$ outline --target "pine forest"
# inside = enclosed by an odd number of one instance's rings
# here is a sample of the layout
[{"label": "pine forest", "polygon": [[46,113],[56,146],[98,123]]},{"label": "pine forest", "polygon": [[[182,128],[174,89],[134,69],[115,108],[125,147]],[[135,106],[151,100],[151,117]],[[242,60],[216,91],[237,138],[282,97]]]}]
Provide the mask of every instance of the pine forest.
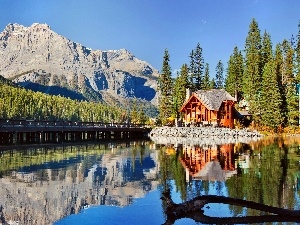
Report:
[{"label": "pine forest", "polygon": [[[252,19],[250,23],[248,32],[243,50],[235,45],[227,63],[226,69],[220,59],[213,73],[203,57],[203,50],[199,42],[189,55],[190,61],[183,64],[175,79],[171,77],[171,68],[170,64],[171,58],[166,48],[163,60],[163,66],[159,81],[160,92],[161,96],[159,102],[159,113],[162,124],[167,124],[171,118],[181,119],[178,111],[185,100],[186,90],[190,91],[212,89],[224,89],[233,96],[237,96],[237,102],[235,106],[238,111],[246,105],[251,117],[251,123],[246,125],[262,131],[275,132],[281,132],[285,130],[289,132],[294,132],[298,129],[300,121],[299,113],[300,108],[299,106],[300,98],[299,94],[300,86],[300,21],[298,25],[298,33],[276,44],[272,43],[271,35],[266,30],[262,33],[256,20]],[[236,125],[245,126],[241,121],[236,121]]]},{"label": "pine forest", "polygon": [[125,109],[108,105],[108,104],[74,100],[59,96],[50,95],[25,89],[1,77],[0,82],[0,118],[6,119],[23,120],[21,119],[38,120],[63,121],[99,122],[108,123],[114,122],[115,123],[122,123],[127,122],[143,124],[147,122],[147,118],[141,106],[134,103],[132,108],[130,111]]}]

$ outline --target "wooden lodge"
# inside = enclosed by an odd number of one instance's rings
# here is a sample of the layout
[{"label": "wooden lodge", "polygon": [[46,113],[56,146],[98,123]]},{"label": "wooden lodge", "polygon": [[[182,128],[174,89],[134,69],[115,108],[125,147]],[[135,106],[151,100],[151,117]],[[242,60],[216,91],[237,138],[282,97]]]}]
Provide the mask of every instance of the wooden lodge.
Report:
[{"label": "wooden lodge", "polygon": [[184,120],[185,124],[193,124],[203,126],[209,125],[216,126],[221,126],[225,127],[234,128],[235,110],[234,105],[236,101],[230,94],[223,89],[212,89],[208,90],[199,90],[190,94],[188,94],[189,91],[187,89],[187,99],[181,108],[180,112],[184,113]]}]

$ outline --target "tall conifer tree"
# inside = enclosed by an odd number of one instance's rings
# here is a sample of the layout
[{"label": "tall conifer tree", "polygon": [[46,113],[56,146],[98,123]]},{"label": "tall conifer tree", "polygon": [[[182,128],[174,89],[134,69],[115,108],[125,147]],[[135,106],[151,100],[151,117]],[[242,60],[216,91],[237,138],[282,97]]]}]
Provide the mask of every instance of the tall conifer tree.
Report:
[{"label": "tall conifer tree", "polygon": [[188,66],[187,64],[183,64],[182,66],[179,74],[177,74],[177,78],[175,79],[174,86],[174,95],[173,93],[174,98],[173,103],[174,101],[173,113],[174,117],[178,118],[179,116],[179,112],[178,112],[181,106],[182,106],[186,99],[186,90],[188,87]]},{"label": "tall conifer tree", "polygon": [[[284,123],[286,123],[287,111],[286,92],[287,88],[283,83],[283,57],[282,48],[281,44],[277,44],[275,48],[274,58],[275,68],[275,73],[281,96],[282,100],[282,106],[281,108],[285,119]],[[290,88],[289,86],[288,88]]]},{"label": "tall conifer tree", "polygon": [[195,52],[194,58],[195,60],[195,69],[194,73],[195,79],[195,89],[198,90],[202,89],[203,78],[204,68],[204,62],[202,48],[200,45],[200,43],[198,43],[196,47],[194,52]]},{"label": "tall conifer tree", "polygon": [[245,68],[243,78],[243,89],[244,95],[249,104],[250,108],[250,112],[252,113],[254,121],[259,123],[260,118],[259,113],[260,109],[259,102],[262,77],[261,58],[261,37],[259,28],[257,23],[254,18],[249,26],[249,30],[245,45]]},{"label": "tall conifer tree", "polygon": [[277,44],[275,48],[275,54],[274,61],[275,59],[276,73],[278,82],[280,85],[280,87],[283,87],[284,84],[283,79],[284,81],[283,76],[283,59],[282,46],[281,44]]},{"label": "tall conifer tree", "polygon": [[195,60],[194,56],[195,58],[194,50],[192,50],[189,57],[190,59],[189,71],[188,78],[188,85],[191,90],[195,90],[194,74],[195,68]]},{"label": "tall conifer tree", "polygon": [[259,113],[261,114],[261,123],[266,126],[270,127],[272,130],[277,131],[283,124],[283,115],[281,109],[282,104],[282,100],[278,83],[276,75],[276,65],[274,60],[270,60],[265,66],[262,78],[262,84],[260,100],[261,110]]},{"label": "tall conifer tree", "polygon": [[272,50],[272,45],[271,38],[270,34],[265,31],[262,40],[261,57],[261,68],[264,68],[265,64],[271,60],[272,58],[273,53]]},{"label": "tall conifer tree", "polygon": [[190,63],[189,72],[190,70],[189,77],[190,87],[192,91],[198,90],[202,88],[204,68],[204,61],[203,57],[202,48],[200,45],[200,43],[199,42],[194,50],[193,49],[190,55]]},{"label": "tall conifer tree", "polygon": [[233,53],[230,57],[229,62],[228,60],[227,75],[225,81],[225,90],[233,96],[235,95],[236,91],[238,96],[238,101],[239,101],[243,94],[242,90],[243,76],[243,69],[244,65],[243,64],[244,62],[243,57],[241,51],[239,51],[237,46],[235,46],[233,52]]},{"label": "tall conifer tree", "polygon": [[209,65],[207,62],[205,65],[205,70],[203,80],[203,85],[202,89],[206,90],[209,89],[210,89],[210,80],[209,69]]},{"label": "tall conifer tree", "polygon": [[169,64],[170,58],[167,48],[164,53],[162,70],[159,77],[158,82],[158,88],[160,92],[159,103],[159,116],[163,124],[165,124],[172,113],[172,90],[173,84],[171,76],[171,68]]},{"label": "tall conifer tree", "polygon": [[224,88],[224,78],[223,73],[224,69],[223,62],[222,64],[221,60],[219,60],[217,65],[216,68],[216,85],[217,89],[220,89]]},{"label": "tall conifer tree", "polygon": [[294,70],[294,50],[289,41],[285,40],[284,40],[282,44],[282,64],[280,73],[281,77],[279,77],[280,89],[281,87],[284,102],[285,116],[287,121],[287,125],[290,126],[294,127],[298,125],[299,115],[298,102],[298,98],[296,95],[296,90],[297,86],[296,83],[293,68]]},{"label": "tall conifer tree", "polygon": [[297,84],[298,83],[300,83],[300,22],[299,20],[298,27],[298,33],[296,39],[295,56],[295,63],[294,68],[295,66],[295,72],[296,76],[295,76]]},{"label": "tall conifer tree", "polygon": [[[294,66],[295,78],[295,83],[296,87],[298,90],[299,98],[300,98],[300,64],[300,20],[298,23],[298,32],[296,37],[295,54]],[[300,114],[300,101],[299,99],[298,107],[298,117],[300,117],[299,112]],[[297,120],[299,120],[298,124],[300,127],[300,118]]]}]

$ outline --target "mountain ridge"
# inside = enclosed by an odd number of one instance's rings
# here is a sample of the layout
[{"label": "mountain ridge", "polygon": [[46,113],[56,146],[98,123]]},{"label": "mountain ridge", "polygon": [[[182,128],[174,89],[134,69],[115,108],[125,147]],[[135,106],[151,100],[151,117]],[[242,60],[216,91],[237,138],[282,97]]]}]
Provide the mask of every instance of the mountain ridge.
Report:
[{"label": "mountain ridge", "polygon": [[8,24],[0,34],[0,75],[21,85],[29,88],[33,84],[43,86],[48,86],[48,92],[54,94],[50,91],[55,87],[65,88],[77,95],[82,95],[82,98],[91,101],[101,101],[111,104],[118,104],[125,107],[133,100],[137,100],[145,104],[150,103],[155,108],[157,104],[157,79],[159,75],[158,71],[148,63],[137,58],[126,49],[112,50],[105,51],[88,48],[52,31],[49,25],[45,24],[34,23],[29,27],[17,24]]}]

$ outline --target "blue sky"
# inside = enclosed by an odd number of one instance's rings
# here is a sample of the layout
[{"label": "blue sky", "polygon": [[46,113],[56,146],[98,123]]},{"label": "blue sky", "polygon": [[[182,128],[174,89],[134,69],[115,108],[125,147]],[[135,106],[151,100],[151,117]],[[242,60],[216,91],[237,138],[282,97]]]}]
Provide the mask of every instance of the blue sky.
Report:
[{"label": "blue sky", "polygon": [[138,58],[148,62],[157,69],[161,71],[164,50],[168,48],[170,55],[170,64],[173,71],[180,68],[183,63],[189,63],[189,55],[199,42],[203,50],[204,61],[210,64],[210,76],[215,77],[215,69],[218,61],[221,60],[226,68],[229,57],[232,53],[236,44],[242,51],[252,17],[257,20],[261,33],[265,30],[270,33],[274,46],[285,38],[290,39],[292,34],[296,35],[298,31],[298,23],[300,19],[300,0],[294,0],[159,0],[35,0],[0,0],[0,30],[2,31],[8,23],[18,23],[28,27],[35,22],[48,24],[56,32],[71,40],[93,49],[106,50],[126,48]]}]

